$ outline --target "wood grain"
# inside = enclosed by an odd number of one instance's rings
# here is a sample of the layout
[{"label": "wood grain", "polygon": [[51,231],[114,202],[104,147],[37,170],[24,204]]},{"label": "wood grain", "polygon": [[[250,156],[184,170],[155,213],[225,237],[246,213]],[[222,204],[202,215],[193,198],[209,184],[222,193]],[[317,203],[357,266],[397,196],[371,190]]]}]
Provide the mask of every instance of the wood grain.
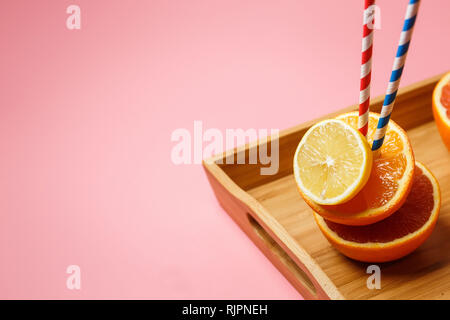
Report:
[{"label": "wood grain", "polygon": [[[292,174],[292,160],[295,149],[302,136],[316,120],[282,132],[279,137],[280,153],[280,169],[277,175],[269,176],[260,176],[258,165],[219,165],[214,162],[223,158],[223,154],[204,163],[206,173],[219,202],[241,228],[304,297],[310,299],[450,299],[450,154],[444,146],[432,120],[431,105],[431,92],[441,75],[400,90],[392,118],[408,131],[417,160],[429,167],[440,183],[442,194],[442,205],[439,220],[431,237],[414,253],[396,262],[380,264],[382,272],[382,290],[369,290],[366,285],[367,276],[366,269],[368,265],[348,259],[335,250],[327,241],[316,226],[310,210],[298,194]],[[257,148],[258,144],[254,143],[228,152],[228,155],[240,152],[248,152],[250,148]],[[373,100],[371,110],[376,111],[380,109],[383,97]],[[353,106],[323,118],[332,117],[339,113],[355,109]]]}]

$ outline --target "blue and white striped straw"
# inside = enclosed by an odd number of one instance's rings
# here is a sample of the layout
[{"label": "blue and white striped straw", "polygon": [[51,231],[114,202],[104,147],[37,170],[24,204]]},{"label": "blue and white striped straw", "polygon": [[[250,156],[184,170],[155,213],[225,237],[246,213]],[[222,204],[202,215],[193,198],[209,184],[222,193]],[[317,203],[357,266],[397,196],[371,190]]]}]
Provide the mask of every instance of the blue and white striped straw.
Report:
[{"label": "blue and white striped straw", "polygon": [[394,62],[392,71],[383,105],[377,127],[373,140],[372,151],[376,151],[382,146],[387,128],[394,105],[399,85],[412,35],[413,30],[415,23],[419,6],[420,0],[410,0],[407,9],[403,27],[399,42],[398,48]]}]

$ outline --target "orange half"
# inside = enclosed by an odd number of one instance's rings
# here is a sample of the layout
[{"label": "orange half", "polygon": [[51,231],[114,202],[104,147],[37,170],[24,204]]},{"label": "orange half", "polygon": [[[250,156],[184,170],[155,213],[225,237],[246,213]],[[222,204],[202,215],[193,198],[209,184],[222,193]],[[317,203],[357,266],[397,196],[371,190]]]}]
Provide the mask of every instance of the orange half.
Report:
[{"label": "orange half", "polygon": [[423,164],[416,162],[412,189],[406,201],[400,209],[384,220],[368,226],[351,226],[338,224],[324,219],[315,213],[315,219],[321,231],[333,246],[343,254],[353,259],[365,262],[385,262],[398,259],[410,253],[420,246],[430,235],[438,218],[441,202],[440,190],[437,180]]}]

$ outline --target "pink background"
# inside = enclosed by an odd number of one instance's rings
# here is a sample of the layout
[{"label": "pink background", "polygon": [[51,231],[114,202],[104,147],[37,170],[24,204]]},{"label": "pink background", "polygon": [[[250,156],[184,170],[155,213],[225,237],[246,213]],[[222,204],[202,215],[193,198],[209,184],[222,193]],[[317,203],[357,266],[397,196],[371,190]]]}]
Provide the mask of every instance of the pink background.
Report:
[{"label": "pink background", "polygon": [[[174,165],[171,161],[171,133],[179,127],[193,132],[193,120],[201,120],[206,128],[286,128],[357,102],[359,85],[359,66],[361,45],[362,1],[239,0],[137,1],[86,0],[32,1],[2,1],[0,8],[0,298],[250,298],[297,299],[301,297],[246,237],[218,205],[200,165]],[[403,86],[449,70],[450,1],[445,0],[423,1],[402,82]],[[382,16],[382,29],[375,32],[372,95],[382,94],[387,83],[407,1],[378,0]],[[74,3],[81,7],[82,30],[66,29],[66,7]],[[72,264],[80,265],[82,286],[80,291],[66,289],[66,267]]]}]

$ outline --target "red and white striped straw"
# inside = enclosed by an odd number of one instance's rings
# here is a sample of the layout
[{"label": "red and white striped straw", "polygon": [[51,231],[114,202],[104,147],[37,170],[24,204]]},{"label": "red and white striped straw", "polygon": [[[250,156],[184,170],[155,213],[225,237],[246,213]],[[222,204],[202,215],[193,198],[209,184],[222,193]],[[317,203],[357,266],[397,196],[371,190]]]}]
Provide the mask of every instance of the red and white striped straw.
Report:
[{"label": "red and white striped straw", "polygon": [[370,85],[371,79],[372,59],[373,37],[373,6],[376,0],[365,0],[363,24],[362,54],[360,81],[359,112],[358,127],[360,132],[366,137],[367,136],[369,115],[370,95]]}]

